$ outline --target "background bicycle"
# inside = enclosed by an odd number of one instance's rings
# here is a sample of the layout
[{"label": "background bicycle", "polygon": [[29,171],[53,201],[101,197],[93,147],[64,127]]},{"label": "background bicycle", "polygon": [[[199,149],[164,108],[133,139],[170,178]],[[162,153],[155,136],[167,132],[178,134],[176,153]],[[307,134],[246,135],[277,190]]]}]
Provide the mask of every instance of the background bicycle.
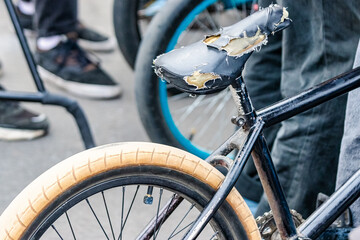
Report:
[{"label": "background bicycle", "polygon": [[[205,35],[216,31],[222,26],[230,25],[244,18],[252,11],[256,10],[256,1],[228,1],[204,0],[187,1],[175,1],[165,5],[164,7],[152,21],[148,27],[147,35],[141,47],[136,64],[136,92],[138,109],[145,128],[152,141],[161,143],[165,143],[182,148],[202,158],[206,158],[213,149],[222,142],[227,134],[231,133],[234,129],[230,127],[225,127],[222,123],[227,118],[235,113],[235,109],[227,90],[218,95],[201,96],[194,98],[171,88],[167,89],[166,84],[158,80],[152,69],[151,62],[159,54],[194,42],[200,39]],[[209,137],[210,129],[218,129],[218,135]]]},{"label": "background bicycle", "polygon": [[[121,51],[128,64],[133,68],[135,67],[135,62],[138,48],[143,37],[150,22],[155,15],[157,13],[163,8],[168,0],[114,0],[113,13],[114,31]],[[240,10],[247,8],[250,3],[254,3],[257,1],[249,0],[219,0],[212,2],[217,2],[218,8],[219,9],[213,8],[217,12],[223,11],[223,9],[230,9],[237,8]]]}]

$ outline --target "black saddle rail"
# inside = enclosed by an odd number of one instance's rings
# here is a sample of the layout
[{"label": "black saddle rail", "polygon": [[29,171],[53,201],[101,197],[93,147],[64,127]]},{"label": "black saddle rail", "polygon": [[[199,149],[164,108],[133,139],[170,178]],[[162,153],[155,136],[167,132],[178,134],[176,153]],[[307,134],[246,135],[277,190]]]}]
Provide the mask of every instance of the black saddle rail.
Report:
[{"label": "black saddle rail", "polygon": [[90,127],[84,112],[78,103],[74,100],[63,96],[52,94],[46,91],[45,87],[41,78],[37,70],[36,64],[23,31],[11,0],[4,0],[16,33],[26,60],[38,91],[37,93],[20,92],[6,91],[0,91],[0,100],[24,101],[29,102],[37,102],[48,105],[54,105],[64,107],[74,117],[80,132],[85,148],[91,148],[96,146],[92,135]]}]

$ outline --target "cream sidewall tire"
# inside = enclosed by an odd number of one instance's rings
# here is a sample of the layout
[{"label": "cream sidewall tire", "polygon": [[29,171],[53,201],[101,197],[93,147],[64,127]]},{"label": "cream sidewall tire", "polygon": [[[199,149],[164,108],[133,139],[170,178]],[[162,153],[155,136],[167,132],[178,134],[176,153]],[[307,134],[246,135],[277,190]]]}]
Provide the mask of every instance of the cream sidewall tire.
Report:
[{"label": "cream sidewall tire", "polygon": [[[155,166],[174,170],[191,176],[206,184],[212,188],[217,189],[223,181],[224,177],[221,173],[210,165],[199,158],[184,151],[168,146],[150,143],[131,142],[106,145],[88,150],[75,155],[67,159],[56,165],[41,175],[28,186],[17,196],[0,217],[0,239],[20,239],[29,227],[40,214],[53,202],[66,191],[84,181],[100,174],[117,169],[136,166]],[[247,235],[249,240],[260,240],[261,238],[255,220],[246,204],[238,192],[233,188],[226,200],[237,216]]]}]

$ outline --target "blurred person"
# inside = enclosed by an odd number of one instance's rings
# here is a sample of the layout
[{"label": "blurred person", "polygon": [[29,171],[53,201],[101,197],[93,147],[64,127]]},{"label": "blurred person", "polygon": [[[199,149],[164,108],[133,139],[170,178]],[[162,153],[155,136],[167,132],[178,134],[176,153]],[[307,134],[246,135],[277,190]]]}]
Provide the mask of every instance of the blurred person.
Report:
[{"label": "blurred person", "polygon": [[[29,140],[40,137],[46,135],[49,126],[47,118],[44,114],[38,114],[28,110],[22,107],[18,102],[14,101],[0,100],[0,140],[10,141],[21,140]],[[0,61],[0,77],[2,74],[2,66]],[[0,91],[5,90],[0,84]]]},{"label": "blurred person", "polygon": [[[360,169],[360,127],[359,123],[360,115],[360,106],[359,102],[360,98],[360,89],[355,89],[348,94],[346,109],[344,129],[344,134],[342,138],[339,158],[339,162],[336,183],[336,187],[339,188],[351,177]],[[352,216],[353,226],[360,227],[360,199],[357,199],[350,207],[351,212]],[[355,62],[353,68],[360,67],[360,40],[357,48]],[[352,233],[359,238],[352,238],[354,239],[360,239],[360,229]]]},{"label": "blurred person", "polygon": [[88,53],[79,46],[79,42],[87,41],[89,46],[98,46],[106,43],[109,39],[87,28],[79,22],[77,15],[77,0],[36,0],[33,9],[31,1],[22,0],[17,4],[18,14],[24,28],[30,28],[34,25],[37,32],[37,36],[35,58],[37,62],[39,72],[44,80],[49,82],[75,95],[91,98],[100,99],[105,99],[118,97],[121,93],[121,86],[113,80]]},{"label": "blurred person", "polygon": [[[351,69],[354,61],[355,51],[360,34],[360,2],[355,0],[340,1],[310,0],[295,1],[285,0],[280,0],[276,2],[287,8],[293,23],[280,34],[276,34],[269,39],[269,44],[263,47],[261,51],[254,53],[245,66],[244,75],[255,108],[259,109],[269,104],[294,95],[324,81]],[[296,210],[306,218],[316,209],[317,196],[320,192],[330,195],[335,189],[338,160],[344,120],[346,101],[346,96],[342,96],[303,113],[284,121],[278,126],[273,129],[266,129],[265,135],[270,144],[273,160],[290,208]],[[246,198],[259,180],[253,167],[248,166],[243,170],[248,181],[242,184],[242,192]],[[256,214],[257,217],[269,210],[266,196],[262,195]],[[260,6],[265,7],[274,1],[260,1]]]},{"label": "blurred person", "polygon": [[[116,40],[112,37],[107,36],[94,30],[83,24],[77,19],[76,31],[78,35],[78,42],[81,47],[88,50],[104,52],[108,52],[113,51],[116,47]],[[31,36],[36,35],[36,27],[34,22],[35,8],[35,0],[19,0],[16,5],[15,8],[21,24],[25,31],[31,35]]]}]

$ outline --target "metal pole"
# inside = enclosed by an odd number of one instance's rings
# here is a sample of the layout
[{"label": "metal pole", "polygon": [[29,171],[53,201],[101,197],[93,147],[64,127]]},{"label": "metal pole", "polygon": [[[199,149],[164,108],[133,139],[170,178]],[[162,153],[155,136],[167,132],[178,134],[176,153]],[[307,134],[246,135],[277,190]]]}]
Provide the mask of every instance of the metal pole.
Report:
[{"label": "metal pole", "polygon": [[34,93],[11,92],[7,91],[0,91],[0,100],[24,101],[31,102],[39,102],[43,104],[51,105],[55,105],[64,107],[68,112],[72,114],[76,122],[80,132],[85,148],[91,148],[96,146],[93,138],[89,124],[85,115],[81,107],[75,100],[69,99],[65,97],[52,94],[46,92]]},{"label": "metal pole", "polygon": [[29,47],[28,43],[24,34],[17,15],[14,8],[13,4],[11,0],[5,0],[5,3],[7,7],[9,14],[15,29],[17,35],[21,46],[22,48],[27,62],[31,73],[36,85],[37,89],[41,92],[45,92],[46,91],[43,83],[37,71],[36,63],[35,62],[32,54]]},{"label": "metal pole", "polygon": [[356,88],[360,86],[360,66],[350,71],[335,77],[319,84],[295,96],[280,101],[269,107],[262,109],[256,114],[266,122],[265,126],[267,127],[273,125],[289,118],[312,108],[320,104],[332,99]]},{"label": "metal pole", "polygon": [[275,221],[282,239],[287,239],[291,237],[295,237],[297,234],[296,228],[294,223],[287,203],[281,186],[273,163],[271,157],[270,152],[267,146],[264,136],[260,135],[255,144],[252,154],[253,160],[259,176],[270,206],[274,216]]}]

